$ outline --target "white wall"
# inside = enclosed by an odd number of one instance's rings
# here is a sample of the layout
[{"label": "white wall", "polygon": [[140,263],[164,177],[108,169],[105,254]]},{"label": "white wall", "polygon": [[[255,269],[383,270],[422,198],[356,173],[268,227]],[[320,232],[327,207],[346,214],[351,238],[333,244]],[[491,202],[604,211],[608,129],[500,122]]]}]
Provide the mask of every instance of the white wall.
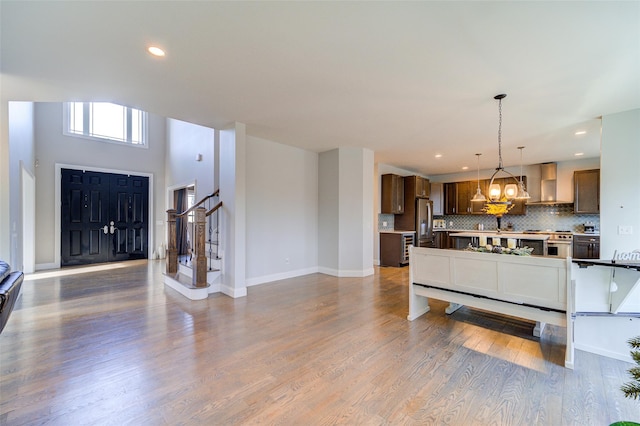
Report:
[{"label": "white wall", "polygon": [[[600,259],[611,260],[615,250],[622,252],[629,252],[640,249],[640,109],[628,111],[602,117],[600,196]],[[640,319],[626,316],[615,317],[587,316],[577,316],[575,323],[575,348],[632,362],[628,340],[640,334]],[[579,273],[576,282],[576,292],[590,292],[595,296],[604,294],[594,289],[605,288],[604,295],[608,295],[610,270],[604,270],[604,278],[597,267],[591,267]],[[638,300],[640,300],[640,287],[628,294],[624,312],[637,312]],[[621,297],[621,289],[629,288],[637,278],[632,272],[626,272],[627,276],[631,275],[631,281],[623,285],[622,281],[626,270],[621,270],[615,275],[620,287],[611,297]],[[617,232],[620,225],[631,226],[634,231],[629,235],[622,235]],[[595,301],[605,301],[605,311],[609,300],[605,296],[600,299],[594,297]]]},{"label": "white wall", "polygon": [[246,152],[247,170],[246,257],[246,270],[247,286],[317,272],[318,254],[318,154],[248,135]]},{"label": "white wall", "polygon": [[[9,99],[4,90],[0,90],[0,260],[2,260],[10,262],[11,258],[10,249],[10,213],[9,209],[10,203],[10,181],[9,158],[9,124],[8,111]],[[3,73],[0,72],[0,88],[7,80]]]},{"label": "white wall", "polygon": [[10,218],[10,256],[7,260],[14,270],[24,270],[23,257],[23,237],[22,186],[21,181],[22,169],[26,170],[29,174],[34,175],[34,107],[32,102],[10,102],[8,106],[9,122],[9,168],[10,194],[9,212]]},{"label": "white wall", "polygon": [[[35,156],[39,165],[36,169],[36,197],[37,201],[36,232],[38,239],[36,250],[36,265],[38,269],[56,267],[56,251],[56,228],[54,212],[60,207],[55,204],[56,163],[91,168],[153,174],[153,196],[154,204],[149,206],[155,212],[150,227],[155,223],[165,222],[165,182],[164,175],[166,128],[165,119],[149,113],[149,138],[148,149],[132,147],[63,135],[63,103],[35,103]],[[149,255],[156,244],[156,240],[149,240]],[[162,238],[162,235],[154,235],[155,239]]]},{"label": "white wall", "polygon": [[[611,259],[615,250],[622,251],[632,251],[640,248],[640,109],[633,110],[603,117],[601,153],[601,162],[602,166],[600,179],[601,185],[600,205],[601,211],[600,220],[601,242],[600,254],[602,259]],[[630,235],[620,235],[617,228],[622,225],[631,226],[634,232]]]},{"label": "white wall", "polygon": [[[215,133],[214,129],[174,119],[167,119],[166,187],[172,187],[178,185],[187,185],[196,182],[195,200],[197,201],[210,194],[215,190],[214,185],[215,162],[214,151]],[[196,161],[199,153],[202,157],[200,161]]]}]

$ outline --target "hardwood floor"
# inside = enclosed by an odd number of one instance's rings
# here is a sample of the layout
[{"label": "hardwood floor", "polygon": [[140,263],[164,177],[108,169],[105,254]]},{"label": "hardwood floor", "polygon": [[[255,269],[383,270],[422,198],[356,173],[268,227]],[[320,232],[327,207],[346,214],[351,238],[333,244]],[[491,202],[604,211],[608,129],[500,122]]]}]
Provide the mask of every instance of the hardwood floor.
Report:
[{"label": "hardwood floor", "polygon": [[413,322],[408,321],[408,268],[376,268],[376,276],[364,278],[338,278],[317,274],[251,287],[246,298],[235,299],[216,294],[203,301],[189,301],[162,284],[162,261],[133,261],[100,271],[83,268],[31,275],[24,283],[21,296],[0,338],[0,425],[38,424],[69,425],[90,424],[139,425],[212,424],[299,424],[542,425],[605,425],[622,419],[640,421],[640,402],[624,398],[619,385],[630,380],[627,370],[633,365],[577,350],[575,371],[563,368],[564,328],[548,326],[540,340],[530,337],[534,323],[464,308],[450,316],[444,315],[445,302],[431,300],[432,311]]}]

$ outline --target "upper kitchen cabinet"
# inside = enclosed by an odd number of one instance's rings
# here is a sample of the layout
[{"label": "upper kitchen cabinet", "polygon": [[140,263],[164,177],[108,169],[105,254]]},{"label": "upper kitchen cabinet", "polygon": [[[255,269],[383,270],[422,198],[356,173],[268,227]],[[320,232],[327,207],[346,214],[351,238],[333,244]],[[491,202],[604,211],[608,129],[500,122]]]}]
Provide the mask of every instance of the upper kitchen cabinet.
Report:
[{"label": "upper kitchen cabinet", "polygon": [[445,214],[449,215],[458,214],[471,214],[471,202],[470,200],[472,195],[470,191],[471,182],[465,181],[463,182],[444,183],[444,188],[445,202],[444,200],[445,210]]},{"label": "upper kitchen cabinet", "polygon": [[433,216],[439,216],[444,215],[444,187],[443,183],[430,183],[430,193],[429,197],[433,204]]},{"label": "upper kitchen cabinet", "polygon": [[[483,208],[485,207],[486,202],[472,202],[471,200],[475,194],[479,185],[482,193],[488,199],[490,181],[487,178],[479,181],[465,181],[461,182],[445,183],[443,188],[444,200],[444,214],[449,215],[484,214]],[[513,207],[508,214],[513,215],[526,215],[526,200],[512,200]],[[499,184],[504,188],[504,184],[514,183],[513,178],[496,178],[493,182]],[[526,187],[526,177],[523,176],[523,181]],[[438,215],[435,211],[435,202],[434,205],[434,215]]]},{"label": "upper kitchen cabinet", "polygon": [[599,186],[600,169],[593,169],[591,170],[582,170],[574,172],[574,213],[579,214],[599,214]]},{"label": "upper kitchen cabinet", "polygon": [[444,208],[444,214],[449,215],[456,214],[456,201],[457,203],[456,197],[457,193],[456,188],[456,183],[444,183],[443,188],[444,204],[443,202]]},{"label": "upper kitchen cabinet", "polygon": [[401,176],[393,174],[385,174],[381,176],[382,180],[381,213],[386,214],[400,214],[404,213],[404,178]]},{"label": "upper kitchen cabinet", "polygon": [[404,187],[405,197],[418,198],[428,198],[430,194],[430,189],[429,180],[425,178],[418,176],[405,176],[404,179]]}]

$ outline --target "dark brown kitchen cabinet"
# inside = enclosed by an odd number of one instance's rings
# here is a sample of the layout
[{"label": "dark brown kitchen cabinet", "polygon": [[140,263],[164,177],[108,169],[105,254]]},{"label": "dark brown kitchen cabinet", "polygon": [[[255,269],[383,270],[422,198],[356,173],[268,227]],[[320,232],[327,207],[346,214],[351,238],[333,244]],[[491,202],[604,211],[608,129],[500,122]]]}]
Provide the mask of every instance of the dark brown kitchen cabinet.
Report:
[{"label": "dark brown kitchen cabinet", "polygon": [[429,198],[433,203],[433,216],[440,216],[444,215],[445,208],[444,205],[444,183],[430,183],[430,191]]},{"label": "dark brown kitchen cabinet", "polygon": [[573,235],[573,249],[572,257],[578,259],[600,259],[600,240],[599,236],[581,235]]},{"label": "dark brown kitchen cabinet", "polygon": [[446,183],[443,185],[444,205],[444,215],[450,215],[457,214],[456,208],[457,204],[457,196],[456,183]]},{"label": "dark brown kitchen cabinet", "polygon": [[415,233],[410,232],[404,233],[397,232],[391,233],[380,233],[380,266],[394,266],[396,267],[405,265],[409,263],[409,246],[414,245],[414,239]]},{"label": "dark brown kitchen cabinet", "polygon": [[471,182],[466,181],[464,182],[457,182],[456,185],[457,196],[456,194],[457,202],[457,214],[471,214],[471,199],[472,195],[471,190]]},{"label": "dark brown kitchen cabinet", "polygon": [[471,214],[471,205],[470,182],[466,181],[461,182],[444,183],[445,207],[445,214],[450,215],[456,214],[461,215]]},{"label": "dark brown kitchen cabinet", "polygon": [[599,183],[600,173],[600,169],[594,169],[592,170],[583,170],[574,172],[574,213],[579,214],[599,214],[599,191],[600,187]]},{"label": "dark brown kitchen cabinet", "polygon": [[455,243],[454,238],[450,237],[449,231],[435,231],[434,234],[434,244],[435,248],[442,249],[448,249],[453,248]]},{"label": "dark brown kitchen cabinet", "polygon": [[429,180],[425,178],[418,176],[405,176],[404,179],[404,188],[405,198],[409,197],[414,198],[428,198],[430,194],[430,187]]},{"label": "dark brown kitchen cabinet", "polygon": [[404,213],[404,178],[401,176],[393,174],[385,174],[381,176],[382,181],[381,213],[386,214],[400,214]]},{"label": "dark brown kitchen cabinet", "polygon": [[[481,202],[472,202],[471,200],[477,191],[478,185],[478,181],[465,181],[461,182],[444,183],[444,202],[445,210],[444,214],[448,215],[485,214],[483,210],[485,203]],[[526,200],[512,200],[513,208],[509,211],[509,215],[526,215]],[[483,195],[489,200],[489,179],[484,179],[479,182],[480,188]],[[505,184],[516,183],[513,178],[496,178],[493,183],[500,184],[503,189]],[[526,177],[523,176],[523,181],[526,187]]]}]

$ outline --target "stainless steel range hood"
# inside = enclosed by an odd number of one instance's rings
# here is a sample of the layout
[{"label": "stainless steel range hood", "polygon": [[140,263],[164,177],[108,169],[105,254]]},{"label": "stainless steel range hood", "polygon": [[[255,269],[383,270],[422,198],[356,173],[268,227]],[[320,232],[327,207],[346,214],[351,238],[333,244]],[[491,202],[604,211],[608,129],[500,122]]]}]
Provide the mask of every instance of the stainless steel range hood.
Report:
[{"label": "stainless steel range hood", "polygon": [[541,178],[541,186],[540,190],[541,197],[540,201],[534,201],[526,203],[529,205],[559,205],[574,204],[571,202],[557,200],[557,163],[544,163],[540,164]]}]

